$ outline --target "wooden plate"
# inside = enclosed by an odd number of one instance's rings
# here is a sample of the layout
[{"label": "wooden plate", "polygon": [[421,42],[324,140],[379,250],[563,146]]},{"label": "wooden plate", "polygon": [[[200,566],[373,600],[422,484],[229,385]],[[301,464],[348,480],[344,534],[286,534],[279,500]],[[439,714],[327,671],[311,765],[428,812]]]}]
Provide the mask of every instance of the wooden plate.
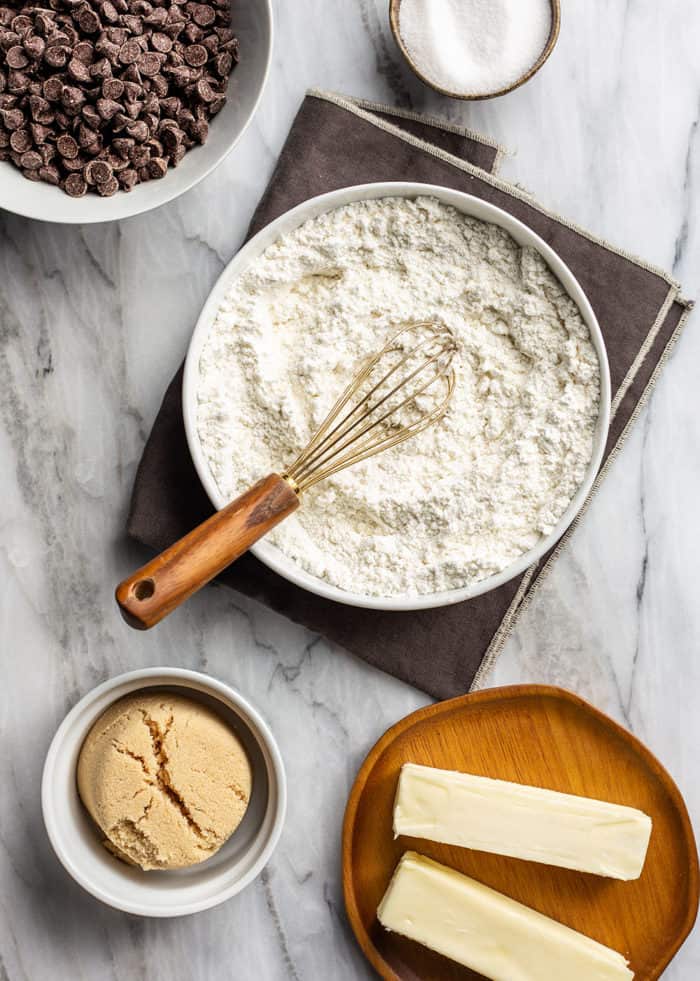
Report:
[{"label": "wooden plate", "polygon": [[[411,848],[465,873],[626,955],[638,981],[657,980],[692,928],[698,909],[698,856],[689,817],[680,792],[665,769],[636,738],[573,693],[545,686],[515,686],[474,693],[416,711],[390,729],[374,746],[361,768],[347,803],[343,833],[343,880],[346,908],[354,932],[369,961],[385,979],[411,981],[476,979],[480,976],[410,941],[381,929],[375,911],[402,852]],[[392,813],[399,768],[406,761],[455,769],[639,807],[653,818],[653,830],[644,870],[639,881],[624,882],[407,837],[393,840]]]}]

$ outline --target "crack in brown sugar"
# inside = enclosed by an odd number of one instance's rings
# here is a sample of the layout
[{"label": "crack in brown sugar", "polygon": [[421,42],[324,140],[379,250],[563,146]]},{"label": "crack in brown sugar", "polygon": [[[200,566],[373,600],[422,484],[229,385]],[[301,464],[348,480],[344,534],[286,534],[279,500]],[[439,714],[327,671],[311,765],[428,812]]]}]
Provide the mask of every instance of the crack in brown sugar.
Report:
[{"label": "crack in brown sugar", "polygon": [[210,839],[212,835],[216,838],[215,832],[211,829],[204,829],[195,819],[185,801],[171,782],[171,778],[167,768],[168,756],[164,746],[164,742],[172,726],[175,717],[171,714],[164,729],[141,708],[143,720],[149,731],[153,746],[153,750],[158,766],[155,776],[158,788],[165,796],[180,812],[195,835],[207,842],[210,849]]},{"label": "crack in brown sugar", "polygon": [[139,762],[145,774],[151,777],[151,772],[145,759],[142,755],[136,753],[122,743],[113,738],[112,743],[113,748],[119,753]]}]

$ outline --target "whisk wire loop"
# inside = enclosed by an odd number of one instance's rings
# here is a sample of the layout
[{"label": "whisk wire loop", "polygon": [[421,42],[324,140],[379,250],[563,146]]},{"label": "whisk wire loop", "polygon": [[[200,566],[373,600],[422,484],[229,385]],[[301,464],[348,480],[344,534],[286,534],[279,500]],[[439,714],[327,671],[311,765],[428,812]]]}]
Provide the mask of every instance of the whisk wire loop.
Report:
[{"label": "whisk wire loop", "polygon": [[[449,328],[439,322],[421,322],[406,325],[393,335],[381,350],[364,365],[333,406],[313,437],[284,475],[299,494],[324,479],[383,450],[393,447],[430,426],[446,412],[454,388],[455,378],[451,363],[457,345]],[[409,347],[403,347],[408,333],[413,333],[418,340]],[[421,396],[433,396],[427,407],[415,401]],[[409,372],[398,381],[394,379],[402,368]],[[371,381],[376,368],[382,373],[378,381]],[[401,355],[393,364],[385,364],[394,354]],[[369,380],[372,386],[363,395],[363,387]],[[413,419],[401,421],[410,409]],[[411,386],[418,379],[420,384]]]}]

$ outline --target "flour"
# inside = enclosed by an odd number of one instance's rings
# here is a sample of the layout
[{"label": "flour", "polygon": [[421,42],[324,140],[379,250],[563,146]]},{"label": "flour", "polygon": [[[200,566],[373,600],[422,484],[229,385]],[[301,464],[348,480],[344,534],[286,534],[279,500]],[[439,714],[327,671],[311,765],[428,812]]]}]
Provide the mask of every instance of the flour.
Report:
[{"label": "flour", "polygon": [[379,349],[400,322],[435,319],[448,325],[457,337],[456,386],[448,414],[439,424],[403,444],[331,478],[304,495],[300,510],[271,533],[269,539],[310,573],[346,590],[378,596],[417,595],[463,587],[504,569],[552,530],[581,484],[592,453],[599,400],[599,363],[587,328],[575,306],[537,252],[520,246],[501,228],[469,218],[429,197],[358,202],[313,219],[273,243],[231,286],[211,328],[200,358],[197,425],[202,447],[220,492],[230,499],[264,475],[291,463],[355,372],[359,360]]},{"label": "flour", "polygon": [[488,95],[508,87],[521,79],[538,60],[546,45],[551,31],[552,13],[550,0],[402,0],[399,19],[399,32],[411,59],[421,75],[438,87],[457,94]]}]

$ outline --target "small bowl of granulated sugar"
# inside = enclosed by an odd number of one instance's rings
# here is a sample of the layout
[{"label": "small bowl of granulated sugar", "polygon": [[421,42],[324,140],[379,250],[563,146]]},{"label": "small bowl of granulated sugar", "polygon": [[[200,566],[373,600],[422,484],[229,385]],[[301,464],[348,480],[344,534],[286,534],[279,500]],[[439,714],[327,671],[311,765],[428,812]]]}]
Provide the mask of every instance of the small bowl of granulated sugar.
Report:
[{"label": "small bowl of granulated sugar", "polygon": [[560,26],[560,0],[390,0],[390,22],[397,43],[413,72],[425,83],[444,95],[465,100],[485,99],[506,94],[528,81],[544,64],[556,44]]}]

